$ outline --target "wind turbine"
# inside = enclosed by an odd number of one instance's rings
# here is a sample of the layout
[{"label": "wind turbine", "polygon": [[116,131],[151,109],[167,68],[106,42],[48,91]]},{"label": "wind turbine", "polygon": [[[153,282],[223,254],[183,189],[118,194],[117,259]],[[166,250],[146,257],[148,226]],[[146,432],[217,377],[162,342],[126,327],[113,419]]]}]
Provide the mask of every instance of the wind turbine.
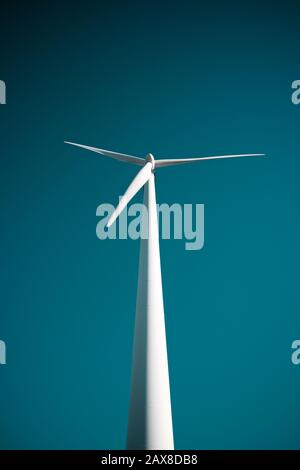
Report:
[{"label": "wind turbine", "polygon": [[174,450],[172,417],[165,326],[159,243],[159,238],[154,173],[156,169],[169,166],[218,159],[261,156],[265,154],[245,154],[202,157],[198,158],[166,159],[155,160],[151,153],[144,158],[128,155],[70,142],[64,142],[127,163],[131,163],[142,167],[129,186],[108,220],[107,226],[110,227],[137,192],[144,186],[144,205],[147,209],[148,218],[147,223],[147,237],[140,239],[140,252],[134,341],[130,405],[126,448],[136,450]]}]

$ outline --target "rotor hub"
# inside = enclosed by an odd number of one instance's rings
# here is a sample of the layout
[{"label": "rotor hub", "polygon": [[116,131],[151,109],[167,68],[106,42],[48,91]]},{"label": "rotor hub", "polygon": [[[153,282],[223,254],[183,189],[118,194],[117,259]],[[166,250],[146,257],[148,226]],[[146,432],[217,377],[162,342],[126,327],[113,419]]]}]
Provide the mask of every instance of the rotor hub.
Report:
[{"label": "rotor hub", "polygon": [[151,162],[152,166],[153,171],[155,167],[155,160],[152,154],[150,153],[148,153],[146,157],[146,162]]}]

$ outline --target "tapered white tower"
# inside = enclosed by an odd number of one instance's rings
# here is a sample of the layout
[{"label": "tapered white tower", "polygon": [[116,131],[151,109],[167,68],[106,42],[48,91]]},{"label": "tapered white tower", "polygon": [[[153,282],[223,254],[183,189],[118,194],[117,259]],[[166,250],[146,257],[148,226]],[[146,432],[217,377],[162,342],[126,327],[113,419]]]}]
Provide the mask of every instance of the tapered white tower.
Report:
[{"label": "tapered white tower", "polygon": [[147,239],[141,239],[137,296],[132,375],[127,442],[127,449],[174,449],[170,393],[168,365],[165,326],[163,298],[161,275],[159,244],[154,174],[152,173],[144,188],[144,204],[147,220],[143,219],[146,226],[142,231],[146,232],[148,227],[148,235]]},{"label": "tapered white tower", "polygon": [[124,194],[119,203],[107,222],[109,228],[137,192],[145,185],[144,204],[146,215],[143,219],[144,227],[147,237],[141,239],[135,326],[132,375],[127,440],[127,449],[138,450],[174,450],[170,392],[166,338],[159,246],[159,237],[156,202],[154,170],[158,168],[215,159],[260,156],[264,154],[246,154],[176,159],[167,159],[155,160],[151,154],[147,155],[146,159],[70,142],[65,142],[123,162],[135,164],[142,167]]}]

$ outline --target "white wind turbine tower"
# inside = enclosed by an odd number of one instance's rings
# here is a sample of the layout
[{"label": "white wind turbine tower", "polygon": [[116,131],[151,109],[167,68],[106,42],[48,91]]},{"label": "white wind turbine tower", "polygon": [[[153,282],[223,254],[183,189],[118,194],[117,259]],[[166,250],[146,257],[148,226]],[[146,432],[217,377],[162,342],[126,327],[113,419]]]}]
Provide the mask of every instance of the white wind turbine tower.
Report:
[{"label": "white wind turbine tower", "polygon": [[108,221],[107,226],[110,227],[137,192],[144,186],[144,204],[147,208],[148,218],[147,222],[148,236],[140,241],[140,252],[134,340],[130,403],[127,440],[127,449],[160,450],[170,450],[174,448],[167,351],[161,273],[158,226],[154,174],[155,170],[162,167],[209,160],[231,158],[261,156],[265,154],[246,154],[203,157],[199,158],[167,159],[155,160],[151,154],[147,155],[146,159],[70,142],[65,143],[80,147],[123,162],[135,164],[142,167],[131,183]]}]

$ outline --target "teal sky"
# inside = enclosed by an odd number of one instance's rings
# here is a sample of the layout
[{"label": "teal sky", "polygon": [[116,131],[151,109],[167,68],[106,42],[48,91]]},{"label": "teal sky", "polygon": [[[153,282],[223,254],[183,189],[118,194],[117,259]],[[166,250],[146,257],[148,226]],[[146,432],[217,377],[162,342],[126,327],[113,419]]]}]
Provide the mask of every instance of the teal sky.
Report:
[{"label": "teal sky", "polygon": [[[177,449],[299,449],[299,409],[300,366],[291,365],[291,342],[300,338],[299,263],[299,201],[299,139],[300,107],[291,103],[291,82],[299,78],[299,6],[296,2],[100,1],[7,2],[1,3],[0,58],[0,79],[7,83],[7,104],[0,106],[1,267],[0,338],[7,343],[7,364],[0,367],[0,447],[4,449],[124,449],[127,423],[139,242],[130,240],[99,241],[96,236],[96,207],[103,202],[115,204],[137,169],[63,144],[64,139],[141,156],[151,151],[158,159],[233,153],[266,153],[269,158],[219,161],[163,169],[157,173],[157,202],[205,204],[205,247],[199,251],[186,251],[182,240],[161,241],[161,251],[175,443]],[[133,201],[142,201],[141,193]]]}]

